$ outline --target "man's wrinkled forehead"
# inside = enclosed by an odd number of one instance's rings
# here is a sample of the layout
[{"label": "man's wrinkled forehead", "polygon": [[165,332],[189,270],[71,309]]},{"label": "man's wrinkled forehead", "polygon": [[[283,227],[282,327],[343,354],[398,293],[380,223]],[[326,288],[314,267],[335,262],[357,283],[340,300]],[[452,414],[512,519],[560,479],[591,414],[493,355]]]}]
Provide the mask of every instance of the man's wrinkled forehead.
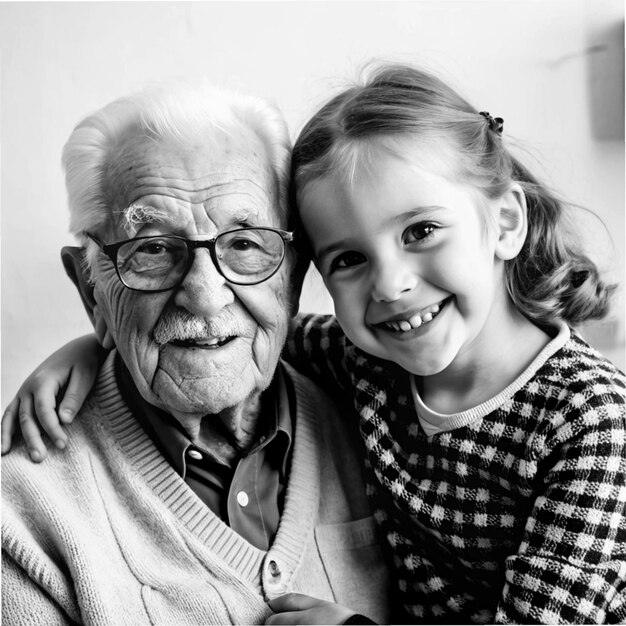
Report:
[{"label": "man's wrinkled forehead", "polygon": [[[127,235],[132,236],[141,224],[156,223],[167,223],[171,228],[183,230],[192,221],[199,224],[207,220],[205,213],[211,214],[225,204],[219,200],[225,200],[231,207],[227,215],[223,216],[224,224],[232,226],[244,226],[265,225],[265,220],[256,206],[251,194],[243,193],[231,176],[218,174],[206,179],[206,192],[198,195],[192,194],[189,202],[183,204],[189,210],[177,211],[172,203],[168,208],[163,207],[161,202],[135,202],[117,212]],[[261,187],[259,196],[266,193]],[[247,196],[251,197],[250,201],[246,201]]]},{"label": "man's wrinkled forehead", "polygon": [[160,197],[166,205],[152,208],[167,212],[177,204],[204,205],[208,208],[221,206],[227,203],[241,214],[248,214],[276,210],[277,185],[265,146],[253,132],[241,132],[236,134],[214,133],[209,137],[190,140],[163,138],[157,140],[143,136],[127,137],[116,149],[106,169],[107,193],[112,210],[119,216],[138,203],[141,198]]}]

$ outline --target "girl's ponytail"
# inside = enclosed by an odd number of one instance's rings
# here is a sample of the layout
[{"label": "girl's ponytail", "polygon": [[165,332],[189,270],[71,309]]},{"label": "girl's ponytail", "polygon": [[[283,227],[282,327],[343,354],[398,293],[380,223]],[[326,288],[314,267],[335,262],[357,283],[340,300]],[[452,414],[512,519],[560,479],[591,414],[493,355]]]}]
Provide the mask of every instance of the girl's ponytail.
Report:
[{"label": "girl's ponytail", "polygon": [[604,282],[596,265],[583,251],[566,223],[563,203],[541,184],[517,161],[513,160],[513,178],[521,184],[526,195],[528,215],[528,233],[523,247],[518,256],[507,262],[505,272],[507,289],[517,308],[537,323],[546,324],[555,319],[561,319],[571,324],[578,324],[586,320],[601,318],[608,312],[610,296],[615,287]]}]

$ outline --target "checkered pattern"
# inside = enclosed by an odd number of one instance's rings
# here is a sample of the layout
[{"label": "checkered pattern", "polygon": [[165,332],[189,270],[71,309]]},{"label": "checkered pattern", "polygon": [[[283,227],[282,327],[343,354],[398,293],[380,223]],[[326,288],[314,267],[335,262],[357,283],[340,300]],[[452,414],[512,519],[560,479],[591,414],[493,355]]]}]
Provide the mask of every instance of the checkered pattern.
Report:
[{"label": "checkered pattern", "polygon": [[391,550],[399,593],[408,621],[484,623],[626,623],[626,399],[624,375],[573,331],[570,339],[537,370],[528,383],[487,416],[464,427],[427,438],[416,419],[408,373],[393,364],[367,355],[350,344],[332,316],[301,316],[286,355],[301,371],[331,387],[352,393],[367,451],[368,491],[377,521]]}]

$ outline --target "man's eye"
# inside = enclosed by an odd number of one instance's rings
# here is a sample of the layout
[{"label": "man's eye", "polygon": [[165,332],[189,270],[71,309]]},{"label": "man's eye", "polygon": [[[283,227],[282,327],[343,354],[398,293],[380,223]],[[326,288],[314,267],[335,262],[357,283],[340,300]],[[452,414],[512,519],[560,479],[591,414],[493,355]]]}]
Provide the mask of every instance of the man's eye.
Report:
[{"label": "man's eye", "polygon": [[163,242],[149,242],[151,243],[146,243],[139,247],[136,252],[149,255],[157,255],[162,254],[169,251],[169,247]]},{"label": "man's eye", "polygon": [[403,235],[403,239],[404,243],[422,242],[430,237],[437,228],[436,224],[428,222],[419,222],[406,229]]},{"label": "man's eye", "polygon": [[256,250],[262,247],[259,243],[246,238],[241,238],[239,239],[235,239],[229,242],[228,244],[231,249],[239,251],[243,251]]},{"label": "man's eye", "polygon": [[349,251],[351,252],[344,252],[333,259],[330,265],[330,270],[331,272],[356,266],[365,262],[366,258],[361,253]]}]

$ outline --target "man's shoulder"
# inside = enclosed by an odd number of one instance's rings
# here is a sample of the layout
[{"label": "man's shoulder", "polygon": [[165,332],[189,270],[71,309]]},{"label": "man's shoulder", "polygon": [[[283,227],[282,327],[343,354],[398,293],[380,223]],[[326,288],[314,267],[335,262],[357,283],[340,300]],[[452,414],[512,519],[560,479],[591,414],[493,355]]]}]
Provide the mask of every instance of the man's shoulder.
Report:
[{"label": "man's shoulder", "polygon": [[3,498],[11,493],[11,486],[14,482],[23,485],[25,481],[35,481],[38,486],[44,487],[49,484],[53,485],[61,477],[65,480],[71,480],[72,470],[86,461],[89,450],[93,445],[93,437],[89,435],[88,423],[91,417],[85,410],[81,410],[72,424],[65,427],[68,439],[67,447],[62,450],[57,449],[51,441],[45,440],[47,448],[46,458],[40,463],[33,463],[29,456],[27,445],[21,438],[15,442],[9,453],[2,457],[2,492]]},{"label": "man's shoulder", "polygon": [[61,493],[74,491],[81,484],[86,485],[90,482],[94,460],[114,454],[112,434],[96,405],[94,398],[90,396],[71,424],[65,427],[67,435],[67,444],[65,449],[59,450],[50,441],[46,441],[47,449],[46,459],[39,463],[35,463],[30,460],[26,444],[21,438],[17,440],[9,453],[2,457],[2,500],[3,508],[17,506],[23,509],[27,505],[37,507],[47,498],[62,497]]},{"label": "man's shoulder", "polygon": [[343,444],[347,441],[359,439],[358,432],[358,416],[352,402],[352,398],[346,394],[343,398],[334,393],[332,397],[314,381],[297,371],[288,364],[283,363],[284,370],[294,390],[296,410],[298,414],[314,421],[319,429],[326,434],[326,438],[335,438]]},{"label": "man's shoulder", "polygon": [[340,410],[344,410],[344,404],[341,398],[334,396],[332,397],[314,381],[310,378],[294,369],[292,366],[285,362],[281,362],[284,372],[294,388],[297,403],[299,408],[306,407],[323,418],[329,413],[334,413]]}]

